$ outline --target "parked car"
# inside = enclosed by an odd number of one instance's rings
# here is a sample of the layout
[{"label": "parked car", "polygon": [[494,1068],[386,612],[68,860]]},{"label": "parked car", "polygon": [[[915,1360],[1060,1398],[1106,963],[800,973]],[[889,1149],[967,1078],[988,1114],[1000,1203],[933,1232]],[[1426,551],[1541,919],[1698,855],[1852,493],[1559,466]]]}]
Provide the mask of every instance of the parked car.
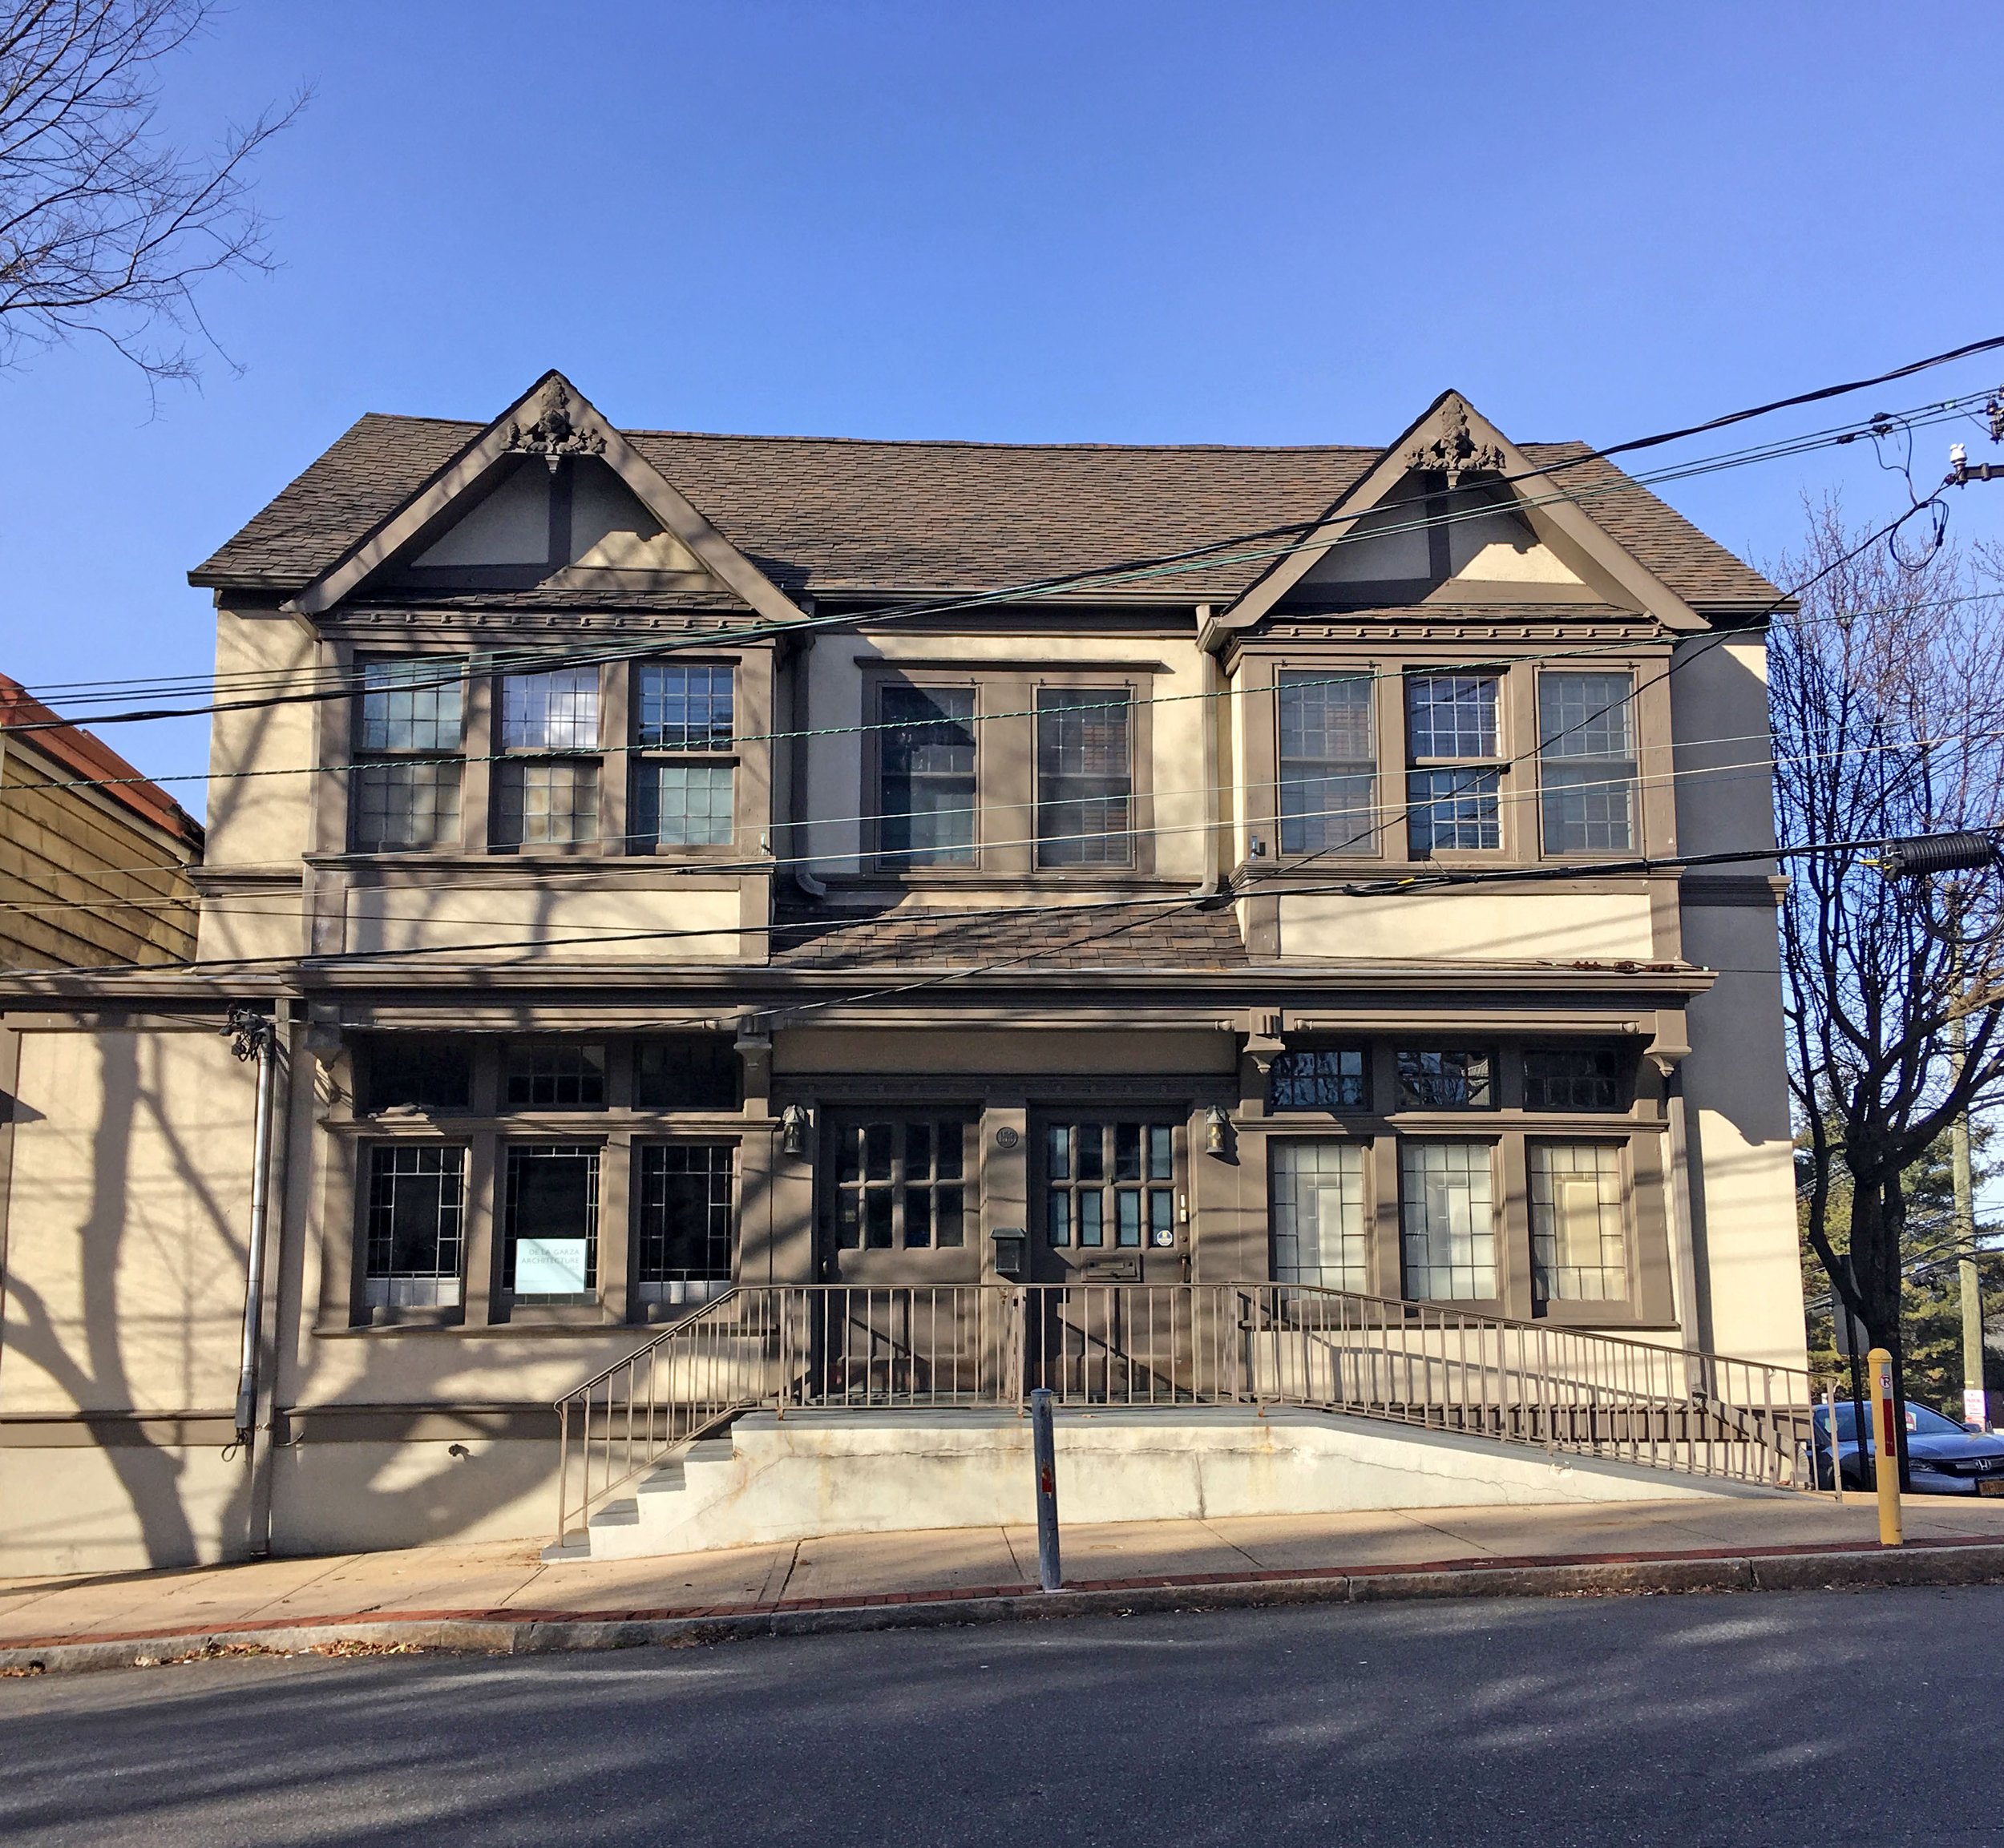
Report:
[{"label": "parked car", "polygon": [[[1964,1426],[1928,1407],[1909,1401],[1905,1410],[1909,1471],[1913,1492],[2004,1497],[2004,1438]],[[1871,1407],[1866,1406],[1865,1442],[1860,1446],[1854,1403],[1841,1399],[1836,1405],[1839,1466],[1845,1488],[1864,1490],[1871,1485]],[[1818,1486],[1831,1485],[1828,1440],[1825,1411],[1820,1406],[1814,1413]]]}]

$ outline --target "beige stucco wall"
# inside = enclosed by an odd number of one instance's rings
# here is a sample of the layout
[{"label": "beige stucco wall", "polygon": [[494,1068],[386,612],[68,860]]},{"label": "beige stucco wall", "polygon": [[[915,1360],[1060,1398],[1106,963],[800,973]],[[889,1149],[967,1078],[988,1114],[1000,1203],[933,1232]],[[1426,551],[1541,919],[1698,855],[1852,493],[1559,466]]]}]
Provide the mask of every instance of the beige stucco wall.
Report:
[{"label": "beige stucco wall", "polygon": [[[565,890],[559,871],[547,886],[487,886],[476,873],[427,886],[355,887],[347,894],[347,948],[350,952],[480,946],[521,938],[550,939],[549,944],[487,952],[495,960],[713,962],[737,958],[740,901],[737,890]],[[694,930],[716,935],[648,934]]]},{"label": "beige stucco wall", "polygon": [[[287,772],[305,771],[315,764],[320,706],[309,703],[216,713],[212,724],[205,860],[213,868],[259,868],[296,873],[309,841],[313,777]],[[316,646],[300,623],[276,616],[244,617],[226,610],[218,612],[216,669],[219,676],[247,674],[276,676],[271,684],[281,686],[285,676],[306,675],[316,666]],[[245,925],[273,909],[273,901],[263,896],[240,904]],[[216,947],[204,918],[199,954],[204,958],[237,953],[233,947]],[[296,924],[286,948],[298,943]],[[259,772],[236,778],[234,772]]]},{"label": "beige stucco wall", "polygon": [[1803,1365],[1805,1339],[1775,919],[1771,907],[1687,906],[1683,918],[1687,955],[1719,972],[1713,990],[1692,1003],[1687,1015],[1692,1051],[1682,1068],[1695,1174],[1694,1207],[1701,1265],[1709,1296],[1711,1346],[1721,1352]]},{"label": "beige stucco wall", "polygon": [[220,1556],[228,1511],[242,1489],[242,1470],[221,1460],[221,1443],[180,1442],[130,1421],[91,1426],[63,1415],[80,1411],[228,1417],[236,1389],[254,1107],[254,1079],[217,1035],[111,1031],[23,1034],[8,1202],[4,1342],[0,1344],[0,1417],[9,1421],[0,1455],[0,1570],[51,1571],[177,1564]]},{"label": "beige stucco wall", "polygon": [[1372,898],[1329,894],[1283,895],[1279,902],[1281,950],[1284,958],[1350,959],[1406,963],[1436,958],[1457,962],[1648,958],[1654,954],[1650,903],[1646,891],[1605,893],[1541,893],[1448,892]]},{"label": "beige stucco wall", "polygon": [[[1764,644],[1756,638],[1719,644],[1701,640],[1682,644],[1673,657],[1676,667],[1670,680],[1677,794],[1678,849],[1687,855],[1764,848],[1774,842]],[[1760,862],[1719,870],[1756,875],[1770,870]]]}]

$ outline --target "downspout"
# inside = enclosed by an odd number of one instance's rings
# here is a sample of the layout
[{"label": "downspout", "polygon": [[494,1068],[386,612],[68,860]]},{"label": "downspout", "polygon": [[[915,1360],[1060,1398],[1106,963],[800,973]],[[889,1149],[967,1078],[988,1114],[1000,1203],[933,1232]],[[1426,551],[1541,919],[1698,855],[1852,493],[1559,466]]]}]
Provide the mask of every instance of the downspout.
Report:
[{"label": "downspout", "polygon": [[232,1006],[224,1032],[232,1037],[232,1051],[240,1060],[257,1059],[257,1072],[251,1210],[239,1377],[234,1413],[236,1444],[253,1450],[256,1414],[258,1360],[269,1203],[273,1120],[277,1059],[275,1027],[272,1019],[247,1007]]}]

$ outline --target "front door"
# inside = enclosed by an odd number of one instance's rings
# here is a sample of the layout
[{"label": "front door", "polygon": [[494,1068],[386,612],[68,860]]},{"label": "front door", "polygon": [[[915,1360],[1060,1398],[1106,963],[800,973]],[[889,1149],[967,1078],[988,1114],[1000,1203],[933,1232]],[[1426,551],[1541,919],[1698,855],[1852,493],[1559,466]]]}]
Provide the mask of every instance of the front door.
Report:
[{"label": "front door", "polygon": [[1182,1209],[1182,1125],[1166,1116],[1082,1110],[1045,1112],[1037,1123],[1032,1184],[1034,1193],[1032,1282],[1026,1346],[1033,1385],[1046,1385],[1070,1398],[1110,1402],[1172,1402],[1186,1397],[1191,1338],[1189,1293],[1170,1286],[1182,1281],[1187,1233]]},{"label": "front door", "polygon": [[810,1341],[824,1397],[842,1402],[926,1402],[969,1387],[979,1363],[981,1325],[978,1199],[974,1182],[978,1112],[943,1108],[830,1112],[824,1139],[820,1225],[823,1288],[815,1293]]}]

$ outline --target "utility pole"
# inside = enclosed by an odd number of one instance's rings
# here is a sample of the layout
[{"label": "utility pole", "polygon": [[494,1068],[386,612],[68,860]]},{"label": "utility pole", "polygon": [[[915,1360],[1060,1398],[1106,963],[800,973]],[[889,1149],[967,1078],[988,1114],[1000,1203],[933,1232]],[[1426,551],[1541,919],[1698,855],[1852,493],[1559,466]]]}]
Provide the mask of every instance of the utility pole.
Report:
[{"label": "utility pole", "polygon": [[[1958,1256],[1962,1330],[1963,1421],[1989,1430],[1984,1369],[1983,1332],[1980,1279],[1976,1255],[1970,1119],[1966,1108],[1958,1112],[1950,1128],[1953,1198],[1953,1237]],[[1957,936],[1953,952],[1955,1011],[1949,1023],[1951,1070],[1957,1080],[1962,1075],[1966,1051],[1966,1018],[1961,1010],[1966,992],[1960,940],[1960,904],[1950,906]]]}]

